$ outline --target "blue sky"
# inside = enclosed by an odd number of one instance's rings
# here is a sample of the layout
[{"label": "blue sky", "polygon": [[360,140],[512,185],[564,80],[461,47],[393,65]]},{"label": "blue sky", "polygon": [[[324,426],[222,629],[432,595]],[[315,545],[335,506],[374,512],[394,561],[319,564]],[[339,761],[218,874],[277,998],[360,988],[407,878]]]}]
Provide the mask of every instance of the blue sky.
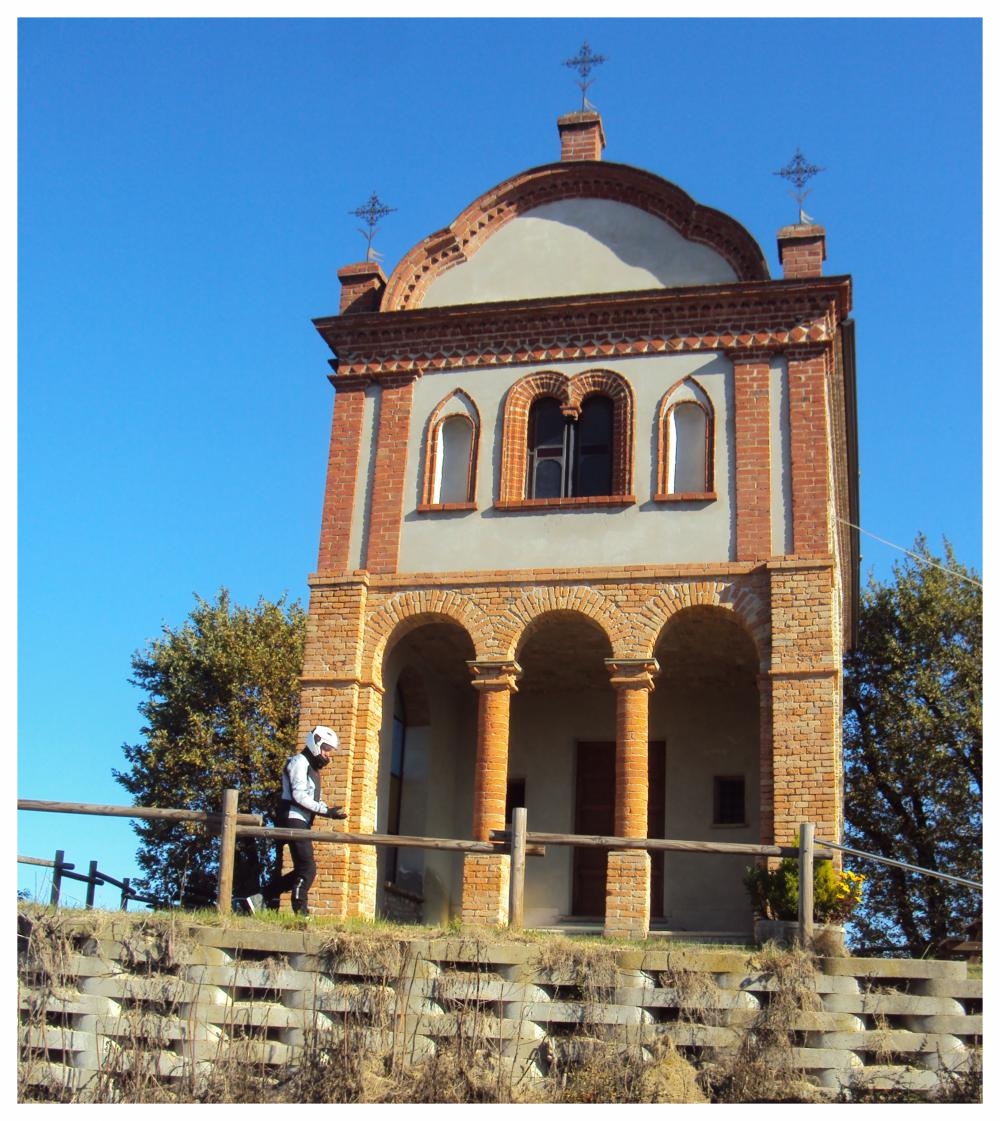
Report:
[{"label": "blue sky", "polygon": [[[758,240],[776,276],[775,232],[798,215],[777,170],[800,148],[825,171],[815,179],[806,210],[828,230],[827,274],[853,274],[858,356],[862,527],[906,547],[922,529],[936,550],[946,534],[961,561],[982,568],[982,27],[978,20],[548,19],[20,20],[18,50],[18,797],[124,805],[129,800],[110,773],[124,764],[120,746],[139,737],[138,691],[128,684],[131,654],[224,585],[244,604],[284,593],[307,602],[306,577],[315,567],[332,401],[326,349],[309,320],[338,310],[337,268],[365,256],[354,210],[375,190],[393,208],[375,239],[387,273],[415,241],[448,224],[470,200],[519,170],[559,159],[556,117],[580,106],[573,73],[561,65],[585,40],[607,57],[588,96],[602,113],[608,143],[603,158],[648,169],[741,221]],[[50,858],[58,846],[82,869],[92,859],[113,876],[134,875],[135,837],[126,821],[19,812],[18,853]],[[898,552],[863,537],[863,569],[887,578]],[[46,894],[47,874],[19,865],[18,886]],[[97,902],[114,907],[116,894],[105,887]]]}]

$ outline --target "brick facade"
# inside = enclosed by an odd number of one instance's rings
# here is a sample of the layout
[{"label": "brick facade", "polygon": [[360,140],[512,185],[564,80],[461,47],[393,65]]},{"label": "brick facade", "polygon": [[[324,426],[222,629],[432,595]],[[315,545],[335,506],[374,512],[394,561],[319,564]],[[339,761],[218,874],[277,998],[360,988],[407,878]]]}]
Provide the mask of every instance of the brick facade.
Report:
[{"label": "brick facade", "polygon": [[[637,169],[599,163],[604,140],[598,115],[584,112],[559,120],[563,161],[516,176],[465,209],[451,226],[414,247],[385,282],[370,264],[342,270],[342,314],[315,323],[338,357],[337,393],[317,572],[312,577],[302,698],[302,733],[319,722],[337,727],[346,750],[324,774],[324,797],[347,807],[350,831],[376,831],[380,759],[392,706],[384,701],[386,658],[402,637],[430,624],[447,623],[469,648],[468,677],[456,686],[477,711],[474,776],[469,812],[473,839],[504,827],[512,696],[518,691],[519,653],[533,626],[553,611],[584,618],[601,637],[616,704],[614,827],[617,837],[644,837],[647,831],[649,704],[659,671],[657,648],[672,621],[694,610],[721,613],[736,622],[752,646],[759,710],[756,738],[759,841],[787,843],[801,821],[814,821],[820,837],[838,840],[842,821],[839,722],[843,635],[849,632],[855,574],[846,572],[838,524],[855,485],[849,438],[841,326],[850,309],[850,281],[820,276],[825,243],[821,229],[793,227],[778,235],[786,279],[772,282],[756,243],[732,219],[700,207],[676,187]],[[497,421],[496,443],[477,468],[489,472],[492,509],[533,517],[543,537],[545,509],[636,504],[635,445],[653,437],[652,499],[715,502],[716,493],[665,495],[665,424],[673,391],[665,387],[653,435],[637,431],[632,387],[612,366],[616,356],[700,352],[722,355],[730,362],[730,420],[718,429],[707,412],[707,489],[712,487],[716,443],[730,440],[733,549],[709,562],[482,570],[419,572],[400,571],[401,530],[406,516],[479,516],[473,485],[467,502],[436,507],[431,500],[434,445],[448,400],[460,392],[479,443],[480,412],[464,390],[442,395],[429,417],[412,415],[416,379],[453,369],[470,370],[470,383],[514,367]],[[544,203],[575,197],[609,199],[641,208],[724,257],[740,279],[733,283],[481,305],[420,309],[433,278],[465,260],[518,214]],[[609,396],[614,406],[613,494],[584,499],[529,500],[525,496],[527,418],[532,399],[555,396],[568,416],[591,391]],[[340,916],[374,915],[378,894],[376,849],[317,845],[316,910]],[[650,925],[650,856],[639,849],[609,853],[604,924],[607,934],[642,935]],[[469,853],[462,862],[460,915],[466,924],[506,922],[509,857]],[[776,554],[771,543],[775,513],[773,376],[783,367],[786,376],[790,554]],[[361,540],[356,516],[366,395],[374,397],[372,481]],[[595,366],[573,377],[546,367],[551,362],[583,359]],[[407,462],[418,463],[416,495],[404,493]],[[673,508],[659,508],[667,528]]]}]

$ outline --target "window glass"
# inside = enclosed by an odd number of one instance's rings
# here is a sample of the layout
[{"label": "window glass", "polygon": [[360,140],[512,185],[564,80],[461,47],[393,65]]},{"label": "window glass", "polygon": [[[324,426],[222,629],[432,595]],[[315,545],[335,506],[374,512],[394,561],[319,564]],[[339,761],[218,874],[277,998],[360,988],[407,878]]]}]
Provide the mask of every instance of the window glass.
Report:
[{"label": "window glass", "polygon": [[610,495],[612,491],[612,459],[613,403],[609,398],[597,395],[585,399],[577,425],[576,442],[577,450],[574,493],[580,497]]},{"label": "window glass", "polygon": [[671,473],[669,493],[700,493],[706,491],[706,414],[700,406],[691,402],[681,402],[670,411],[670,422]]},{"label": "window glass", "polygon": [[473,426],[466,417],[458,415],[446,418],[439,428],[434,503],[462,503],[470,501],[469,486],[473,436]]},{"label": "window glass", "polygon": [[743,776],[716,776],[713,781],[713,825],[742,825],[746,823],[745,800],[745,780]]},{"label": "window glass", "polygon": [[565,468],[567,459],[568,423],[562,413],[558,402],[552,398],[541,398],[533,403],[529,416],[528,497],[541,498],[556,498],[564,496],[566,492]]}]

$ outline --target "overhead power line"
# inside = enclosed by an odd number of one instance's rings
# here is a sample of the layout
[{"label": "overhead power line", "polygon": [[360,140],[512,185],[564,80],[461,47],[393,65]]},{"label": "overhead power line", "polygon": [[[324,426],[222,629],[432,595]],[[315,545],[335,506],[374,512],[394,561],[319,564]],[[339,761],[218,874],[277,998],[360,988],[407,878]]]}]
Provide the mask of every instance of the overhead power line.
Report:
[{"label": "overhead power line", "polygon": [[945,567],[923,556],[876,535],[842,518],[837,518],[841,523],[864,534],[869,537],[901,552],[920,562],[981,588],[983,587],[982,582],[959,571]]}]

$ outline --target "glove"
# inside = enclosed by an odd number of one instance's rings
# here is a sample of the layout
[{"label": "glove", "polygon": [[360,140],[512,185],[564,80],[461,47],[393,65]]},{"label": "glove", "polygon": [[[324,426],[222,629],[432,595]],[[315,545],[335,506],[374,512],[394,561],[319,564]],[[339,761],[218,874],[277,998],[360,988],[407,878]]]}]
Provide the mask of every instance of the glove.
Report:
[{"label": "glove", "polygon": [[340,806],[325,807],[324,814],[327,818],[338,820],[342,820],[347,818],[347,812]]}]

